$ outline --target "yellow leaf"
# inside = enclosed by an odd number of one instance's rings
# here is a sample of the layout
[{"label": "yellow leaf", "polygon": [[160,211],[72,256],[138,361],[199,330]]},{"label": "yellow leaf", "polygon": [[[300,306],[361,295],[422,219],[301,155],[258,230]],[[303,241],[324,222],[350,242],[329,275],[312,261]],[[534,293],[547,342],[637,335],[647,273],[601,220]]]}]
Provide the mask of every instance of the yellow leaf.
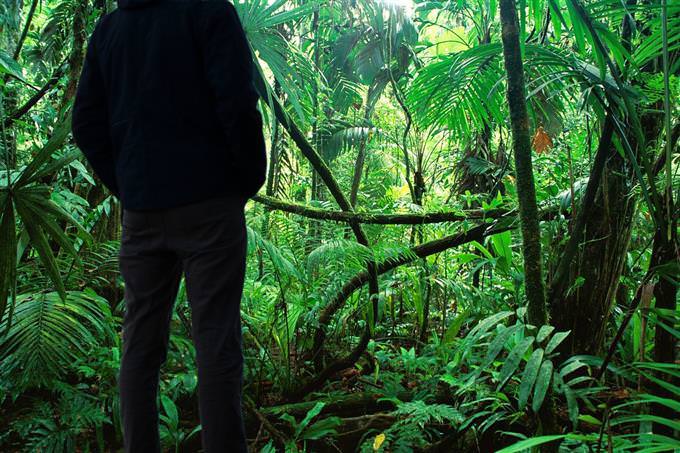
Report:
[{"label": "yellow leaf", "polygon": [[374,451],[378,451],[383,443],[385,441],[386,437],[384,433],[380,433],[380,434],[376,436],[374,440],[373,447]]}]

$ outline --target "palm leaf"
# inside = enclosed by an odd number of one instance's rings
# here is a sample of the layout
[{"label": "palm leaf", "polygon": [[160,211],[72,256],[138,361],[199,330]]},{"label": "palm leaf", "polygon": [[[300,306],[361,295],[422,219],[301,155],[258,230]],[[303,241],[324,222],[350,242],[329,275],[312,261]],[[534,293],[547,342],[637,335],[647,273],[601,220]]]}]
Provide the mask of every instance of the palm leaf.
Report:
[{"label": "palm leaf", "polygon": [[9,328],[8,333],[0,342],[0,374],[4,378],[24,384],[44,384],[53,379],[64,375],[70,364],[79,359],[86,359],[92,347],[103,341],[110,341],[115,334],[112,329],[113,323],[107,301],[92,292],[69,291],[62,303],[58,294],[54,292],[38,294],[25,294],[17,296],[17,301],[13,325]]},{"label": "palm leaf", "polygon": [[17,180],[13,185],[16,187],[20,187],[29,183],[35,180],[36,172],[51,158],[55,151],[61,147],[71,130],[71,116],[66,114],[66,119],[59,124],[55,126],[53,134],[45,145],[24,169]]},{"label": "palm leaf", "polygon": [[48,275],[59,295],[64,299],[66,298],[66,292],[62,278],[52,250],[49,244],[44,230],[41,215],[36,215],[26,206],[24,201],[19,198],[15,200],[17,212],[22,219],[22,223],[28,232],[32,245],[37,252],[40,259]]}]

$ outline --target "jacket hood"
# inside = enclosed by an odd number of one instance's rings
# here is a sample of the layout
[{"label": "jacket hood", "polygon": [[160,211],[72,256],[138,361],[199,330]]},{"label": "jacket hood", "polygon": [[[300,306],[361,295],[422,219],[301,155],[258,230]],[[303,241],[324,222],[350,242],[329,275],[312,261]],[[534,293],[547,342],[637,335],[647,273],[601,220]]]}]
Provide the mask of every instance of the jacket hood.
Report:
[{"label": "jacket hood", "polygon": [[117,0],[118,8],[125,9],[135,9],[144,7],[152,4],[157,2],[159,0]]}]

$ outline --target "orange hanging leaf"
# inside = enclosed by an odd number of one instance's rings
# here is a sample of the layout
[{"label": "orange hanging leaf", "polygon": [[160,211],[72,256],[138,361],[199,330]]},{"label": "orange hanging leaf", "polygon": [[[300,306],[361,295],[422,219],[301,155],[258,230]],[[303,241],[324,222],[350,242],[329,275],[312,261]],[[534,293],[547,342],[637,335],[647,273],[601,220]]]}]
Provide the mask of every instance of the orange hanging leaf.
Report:
[{"label": "orange hanging leaf", "polygon": [[537,153],[543,153],[553,147],[553,143],[550,137],[547,133],[542,126],[539,126],[536,131],[532,141],[532,146]]}]

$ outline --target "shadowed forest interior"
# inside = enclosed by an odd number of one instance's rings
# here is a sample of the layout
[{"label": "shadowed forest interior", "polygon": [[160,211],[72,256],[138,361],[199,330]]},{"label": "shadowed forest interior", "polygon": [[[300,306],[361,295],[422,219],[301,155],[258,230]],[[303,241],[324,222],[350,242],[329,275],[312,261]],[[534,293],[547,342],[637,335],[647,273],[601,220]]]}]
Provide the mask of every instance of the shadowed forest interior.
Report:
[{"label": "shadowed forest interior", "polygon": [[[676,0],[248,0],[235,4],[255,59],[255,82],[264,123],[268,162],[266,186],[247,203],[248,265],[241,307],[245,364],[243,407],[251,452],[655,452],[680,450],[680,314],[678,310],[680,163],[680,2]],[[118,262],[121,206],[97,179],[71,136],[70,113],[89,37],[99,17],[117,8],[111,0],[0,0],[0,452],[122,452],[117,382],[124,301]],[[182,281],[173,312],[168,357],[162,369],[159,397],[161,439],[164,451],[201,452],[195,357],[186,291]]]}]

